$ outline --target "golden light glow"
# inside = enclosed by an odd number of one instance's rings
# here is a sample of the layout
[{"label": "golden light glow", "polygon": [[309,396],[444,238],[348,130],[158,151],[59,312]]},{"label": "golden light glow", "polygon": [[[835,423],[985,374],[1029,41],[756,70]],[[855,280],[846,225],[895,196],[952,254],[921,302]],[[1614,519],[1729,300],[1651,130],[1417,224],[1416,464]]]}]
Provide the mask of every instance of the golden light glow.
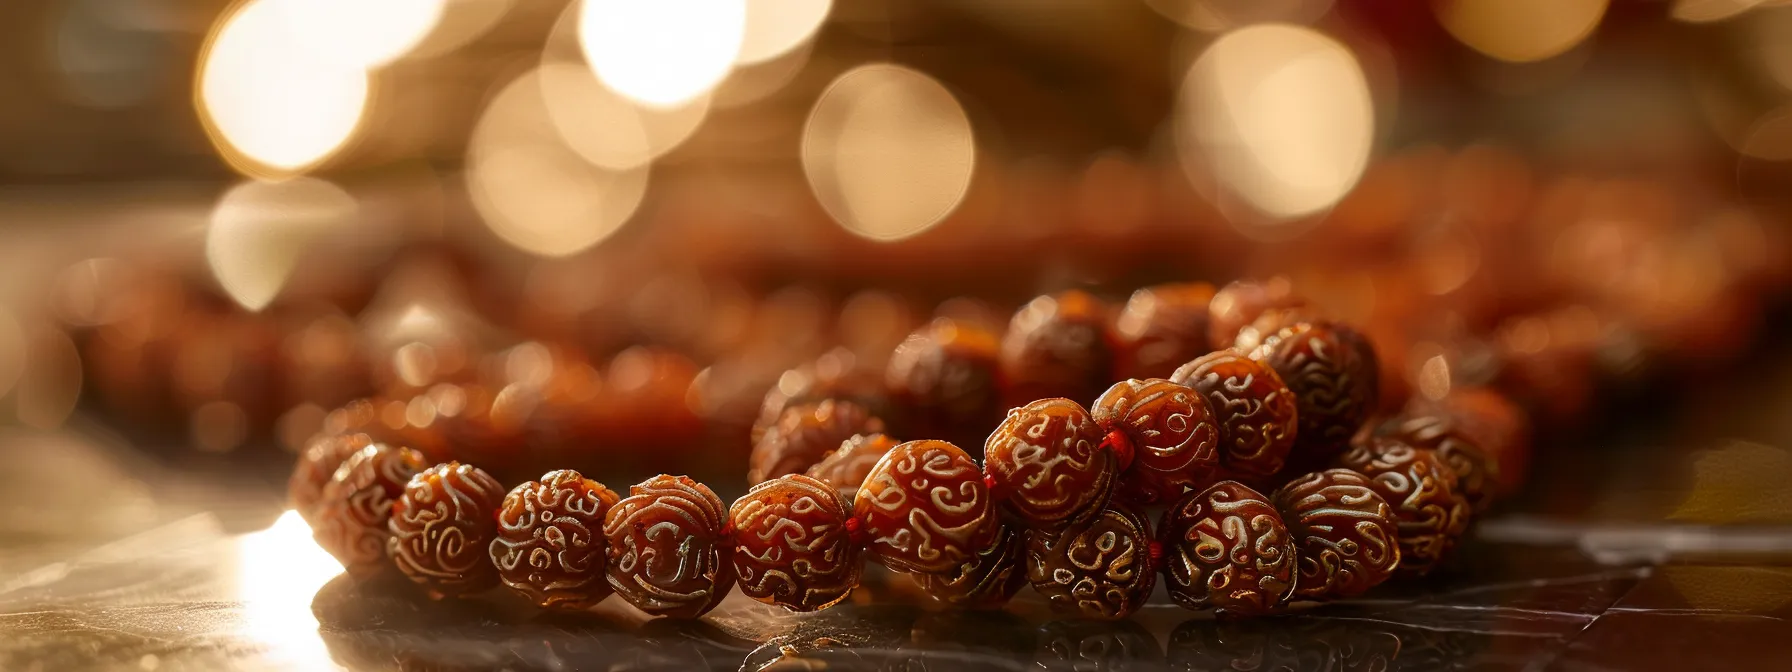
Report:
[{"label": "golden light glow", "polygon": [[1466,45],[1494,59],[1511,62],[1538,61],[1564,53],[1589,37],[1597,27],[1607,7],[1608,0],[1444,0],[1433,5],[1438,19],[1445,29]]},{"label": "golden light glow", "polygon": [[300,46],[319,56],[363,68],[378,67],[404,56],[430,34],[443,16],[446,0],[283,0],[257,0],[273,4],[286,33]]},{"label": "golden light glow", "polygon": [[285,13],[271,0],[250,0],[219,20],[201,53],[196,104],[212,142],[237,169],[248,174],[276,174],[300,172],[326,159],[351,137],[361,121],[368,95],[368,76],[362,64],[322,56],[301,41],[284,25]]},{"label": "golden light glow", "polygon": [[1194,62],[1183,83],[1175,119],[1178,146],[1192,179],[1209,170],[1219,185],[1271,218],[1295,218],[1330,208],[1354,186],[1366,167],[1374,135],[1373,100],[1362,68],[1344,44],[1311,29],[1283,24],[1263,24],[1234,31],[1219,38]]},{"label": "golden light glow", "polygon": [[770,60],[736,68],[711,94],[715,107],[730,108],[749,104],[765,98],[781,89],[796,77],[808,63],[814,43],[806,43],[798,48]]},{"label": "golden light glow", "polygon": [[1670,10],[1670,16],[1676,19],[1689,22],[1700,23],[1718,21],[1734,17],[1758,5],[1762,4],[1763,0],[1675,0]]},{"label": "golden light glow", "polygon": [[313,542],[311,530],[295,510],[283,513],[269,529],[240,536],[236,542],[236,598],[242,604],[243,635],[266,646],[259,654],[276,668],[319,670],[338,669],[318,633],[318,625],[310,606],[318,590],[343,570],[340,563]]},{"label": "golden light glow", "polygon": [[968,117],[954,96],[933,78],[914,70],[887,63],[857,67],[838,78],[819,98],[806,123],[802,143],[802,160],[809,183],[826,211],[847,230],[870,239],[887,241],[910,237],[938,223],[960,205],[969,187],[975,164],[975,142]]},{"label": "golden light glow", "polygon": [[516,0],[445,0],[438,20],[431,31],[411,49],[408,58],[427,58],[451,52],[483,35],[501,20],[515,4]]},{"label": "golden light glow", "polygon": [[675,148],[691,136],[706,117],[709,107],[709,96],[704,95],[672,108],[646,107],[624,98],[601,84],[587,67],[569,63],[544,63],[538,73],[541,91],[549,118],[562,141],[583,159],[600,168],[619,171],[640,167]]},{"label": "golden light glow", "polygon": [[214,206],[206,236],[206,257],[213,274],[227,294],[247,309],[258,310],[266,306],[279,292],[311,240],[318,235],[353,223],[359,209],[356,199],[332,183],[310,178],[297,178],[281,182],[245,181],[225,193]]},{"label": "golden light glow", "polygon": [[1206,32],[1221,32],[1251,24],[1274,21],[1296,23],[1310,23],[1326,13],[1332,7],[1332,0],[1144,0],[1145,4],[1164,16],[1187,27]]},{"label": "golden light glow", "polygon": [[832,6],[832,0],[745,0],[745,18],[743,39],[736,62],[742,64],[758,63],[772,59],[789,52],[810,38],[825,21]]},{"label": "golden light glow", "polygon": [[583,0],[578,22],[580,43],[589,64],[605,84],[627,97],[655,107],[674,107],[691,100],[713,87],[728,73],[741,50],[746,20],[744,0]]}]

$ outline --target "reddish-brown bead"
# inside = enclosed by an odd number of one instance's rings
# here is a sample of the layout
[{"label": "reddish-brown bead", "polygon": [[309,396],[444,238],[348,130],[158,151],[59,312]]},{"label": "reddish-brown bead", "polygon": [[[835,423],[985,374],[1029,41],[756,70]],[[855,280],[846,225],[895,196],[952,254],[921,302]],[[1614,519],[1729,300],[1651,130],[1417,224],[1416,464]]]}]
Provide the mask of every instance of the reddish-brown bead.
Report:
[{"label": "reddish-brown bead", "polygon": [[911,441],[894,447],[875,465],[855,496],[852,510],[873,558],[894,569],[919,573],[945,573],[989,547],[999,530],[980,468],[962,449],[944,441]]},{"label": "reddish-brown bead", "polygon": [[1215,476],[1218,465],[1218,431],[1209,403],[1193,389],[1162,379],[1120,381],[1106,390],[1091,409],[1094,420],[1104,432],[1120,432],[1131,447],[1132,461],[1121,474],[1118,491],[1125,500],[1143,505],[1168,503],[1180,497],[1186,488],[1206,486]]},{"label": "reddish-brown bead", "polygon": [[1216,608],[1239,614],[1263,614],[1278,608],[1290,597],[1295,585],[1297,558],[1293,541],[1278,511],[1262,494],[1236,481],[1222,481],[1200,492],[1188,495],[1167,510],[1158,533],[1164,556],[1163,572],[1171,598],[1189,609]]},{"label": "reddish-brown bead", "polygon": [[1125,618],[1139,609],[1147,600],[1155,583],[1155,574],[1151,562],[1152,535],[1147,518],[1130,506],[1116,502],[1095,515],[1054,532],[1035,531],[1030,535],[1027,576],[1033,586],[1056,610],[1085,618],[1111,620]]},{"label": "reddish-brown bead", "polygon": [[1297,401],[1295,395],[1272,368],[1233,350],[1221,350],[1197,358],[1176,370],[1170,380],[1194,389],[1206,399],[1214,412],[1218,433],[1218,454],[1223,473],[1250,483],[1261,483],[1280,471],[1296,441],[1298,425]]},{"label": "reddish-brown bead", "polygon": [[1109,497],[1120,467],[1112,451],[1101,449],[1103,433],[1087,410],[1072,400],[1057,398],[1036,401],[1012,410],[989,437],[984,447],[984,468],[993,497],[1032,527],[1055,527],[1100,508]]},{"label": "reddish-brown bead", "polygon": [[1330,469],[1296,478],[1273,493],[1270,499],[1280,513],[1295,543],[1298,562],[1295,596],[1311,600],[1328,600],[1357,596],[1386,580],[1400,563],[1397,526],[1391,507],[1373,488],[1367,476],[1345,469]]},{"label": "reddish-brown bead", "polygon": [[1294,293],[1291,283],[1284,277],[1275,277],[1264,281],[1248,280],[1235,281],[1218,290],[1209,302],[1209,338],[1211,345],[1222,346],[1234,343],[1240,331],[1258,319],[1266,310],[1282,308],[1297,308],[1306,305],[1306,300]]},{"label": "reddish-brown bead", "polygon": [[826,483],[838,492],[843,501],[850,502],[860,486],[878,461],[900,442],[884,434],[857,434],[842,442],[840,446],[808,470],[806,475]]},{"label": "reddish-brown bead", "polygon": [[724,533],[726,520],[724,504],[708,487],[684,476],[658,475],[630,488],[630,494],[609,510],[604,524],[607,552],[606,578],[612,589],[632,605],[648,614],[680,618],[697,618],[718,604],[736,581],[732,564],[733,543]]},{"label": "reddish-brown bead", "polygon": [[848,530],[846,507],[833,487],[808,476],[791,474],[760,483],[734,503],[728,514],[736,550],[731,559],[742,592],[752,599],[802,612],[820,610],[845,599],[857,585],[863,564],[862,551]]},{"label": "reddish-brown bead", "polygon": [[982,326],[941,317],[910,334],[894,351],[885,370],[884,383],[891,400],[901,410],[909,430],[927,436],[948,436],[964,427],[988,428],[1000,415],[1000,391],[997,379],[999,339],[996,333]]},{"label": "reddish-brown bead", "polygon": [[[1526,412],[1504,394],[1490,387],[1455,388],[1439,400],[1415,399],[1404,412],[1410,418],[1429,416],[1446,420],[1446,426],[1436,426],[1437,436],[1430,436],[1430,430],[1404,433],[1417,445],[1443,450],[1451,446],[1446,437],[1459,437],[1492,459],[1498,466],[1491,483],[1493,496],[1511,495],[1522,487],[1530,458],[1530,426]],[[1446,461],[1457,464],[1451,455],[1445,454]]]},{"label": "reddish-brown bead", "polygon": [[288,499],[300,516],[308,522],[314,521],[316,511],[323,497],[323,491],[337,470],[348,457],[372,443],[372,439],[365,434],[355,433],[351,434],[323,434],[313,438],[297,460],[288,482]]},{"label": "reddish-brown bead", "polygon": [[1100,300],[1085,292],[1073,290],[1035,298],[1015,313],[1003,338],[999,355],[1000,371],[1004,385],[1003,400],[1007,407],[1018,406],[1037,399],[1059,397],[1087,400],[1099,393],[1107,382],[1114,362],[1107,308]]},{"label": "reddish-brown bead", "polygon": [[378,573],[390,567],[387,557],[388,522],[393,512],[393,503],[400,497],[411,478],[427,466],[422,454],[408,448],[376,443],[362,448],[346,459],[323,490],[321,502],[314,513],[314,536],[318,544],[336,558],[352,576],[365,577]]},{"label": "reddish-brown bead", "polygon": [[1323,315],[1317,310],[1308,306],[1270,308],[1263,311],[1256,318],[1239,330],[1231,345],[1231,349],[1243,352],[1249,352],[1260,346],[1267,339],[1283,329],[1297,324],[1323,320]]},{"label": "reddish-brown bead", "polygon": [[1207,283],[1196,282],[1159,285],[1140,289],[1132,294],[1116,321],[1116,333],[1119,344],[1120,359],[1115,378],[1166,378],[1182,363],[1213,349],[1209,337],[1209,304],[1215,293],[1214,287]]},{"label": "reddish-brown bead", "polygon": [[577,611],[593,607],[612,592],[604,577],[606,561],[606,544],[602,529],[606,514],[621,498],[612,490],[574,470],[561,470],[545,473],[540,479],[517,486],[506,495],[497,514],[497,534],[488,551],[503,583],[543,608]]},{"label": "reddish-brown bead", "polygon": [[1379,388],[1376,354],[1366,339],[1353,329],[1339,324],[1323,322],[1305,322],[1279,331],[1250,353],[1251,358],[1267,364],[1296,395],[1298,426],[1295,444],[1288,460],[1288,467],[1298,471],[1321,468],[1346,449],[1350,441],[1376,407]]},{"label": "reddish-brown bead", "polygon": [[868,370],[866,362],[847,348],[835,348],[807,363],[783,372],[763,397],[751,433],[752,442],[757,443],[765,432],[775,426],[786,410],[797,405],[833,399],[846,399],[870,408],[877,407],[871,402],[882,394],[881,371]]},{"label": "reddish-brown bead", "polygon": [[506,493],[500,482],[482,470],[455,461],[430,467],[412,477],[394,506],[389,522],[388,553],[399,570],[433,598],[460,597],[485,590],[498,584],[498,573],[489,556],[488,546],[496,536],[496,513]]},{"label": "reddish-brown bead", "polygon": [[755,444],[750,457],[748,478],[751,485],[786,474],[803,473],[841,446],[842,442],[857,434],[869,434],[883,431],[883,422],[862,405],[850,401],[830,399],[817,402],[798,404],[786,409],[776,424],[766,430]]},{"label": "reddish-brown bead", "polygon": [[1376,492],[1392,507],[1397,523],[1401,559],[1399,567],[1402,574],[1423,575],[1435,567],[1453,548],[1467,528],[1471,510],[1465,498],[1455,491],[1456,480],[1453,470],[1436,453],[1387,437],[1374,437],[1362,442],[1339,459],[1339,465],[1367,476]]},{"label": "reddish-brown bead", "polygon": [[954,607],[965,609],[998,609],[1007,603],[1026,582],[1025,560],[1028,534],[1025,529],[1002,522],[996,543],[945,573],[917,575],[918,582],[930,596]]},{"label": "reddish-brown bead", "polygon": [[1444,417],[1433,415],[1397,418],[1387,429],[1388,435],[1397,440],[1431,451],[1448,466],[1456,478],[1457,490],[1469,505],[1472,512],[1484,512],[1496,499],[1500,488],[1501,470],[1498,460],[1478,446],[1456,422]]}]

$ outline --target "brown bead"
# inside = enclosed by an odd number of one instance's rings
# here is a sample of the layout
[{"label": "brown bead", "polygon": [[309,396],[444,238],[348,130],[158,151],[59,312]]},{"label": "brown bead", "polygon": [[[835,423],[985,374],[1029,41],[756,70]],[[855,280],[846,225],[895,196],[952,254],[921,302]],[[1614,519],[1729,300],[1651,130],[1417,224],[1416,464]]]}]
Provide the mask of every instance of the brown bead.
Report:
[{"label": "brown bead", "polygon": [[818,402],[830,399],[846,399],[875,410],[878,405],[871,403],[882,394],[881,371],[868,370],[862,358],[845,348],[835,348],[809,362],[780,374],[772,387],[764,393],[750,436],[756,444],[764,432],[775,426],[786,409],[801,404]]},{"label": "brown bead", "polygon": [[884,428],[882,420],[872,416],[864,406],[850,401],[829,399],[817,402],[799,404],[786,409],[775,425],[765,431],[754,445],[750,459],[748,477],[750,485],[787,474],[805,472],[853,435],[881,432]]},{"label": "brown bead", "polygon": [[1084,515],[1106,504],[1120,467],[1112,451],[1101,449],[1103,433],[1083,406],[1065,398],[1037,400],[1012,410],[989,437],[984,448],[984,469],[994,497],[1032,527],[1054,527]]},{"label": "brown bead", "polygon": [[[1448,429],[1437,427],[1444,435],[1460,437],[1492,458],[1499,468],[1493,479],[1495,496],[1515,494],[1522,486],[1530,458],[1530,424],[1526,412],[1499,390],[1482,387],[1454,388],[1440,400],[1415,399],[1404,412],[1407,417],[1430,416],[1447,420]],[[1408,437],[1416,439],[1415,445],[1445,449],[1447,444],[1430,445],[1431,438],[1419,438],[1416,432],[1407,432]],[[1452,457],[1445,454],[1446,461],[1452,461]]]},{"label": "brown bead", "polygon": [[708,487],[684,476],[658,475],[630,488],[630,496],[619,501],[606,516],[604,526],[608,554],[606,577],[612,589],[632,605],[648,614],[680,618],[697,618],[718,604],[736,581],[732,564],[733,544],[724,534],[726,520],[724,504]]},{"label": "brown bead", "polygon": [[498,573],[488,554],[488,546],[497,535],[496,513],[506,494],[502,484],[481,469],[456,462],[435,465],[413,476],[393,508],[389,523],[388,553],[400,571],[413,582],[425,588],[431,598],[459,597],[486,590],[498,584]]},{"label": "brown bead", "polygon": [[885,370],[884,383],[891,400],[903,412],[909,430],[925,436],[949,436],[965,427],[986,428],[1000,416],[1000,392],[997,382],[999,339],[993,331],[978,325],[945,318],[938,318],[907,336],[894,351]]},{"label": "brown bead", "polygon": [[421,454],[408,448],[376,443],[364,447],[346,459],[323,490],[321,502],[314,515],[314,536],[318,544],[336,558],[352,576],[364,578],[391,567],[387,559],[388,522],[393,512],[393,504],[402,494],[411,477],[428,466]]},{"label": "brown bead", "polygon": [[1200,492],[1186,496],[1167,511],[1158,534],[1164,556],[1164,572],[1170,597],[1189,609],[1219,608],[1228,612],[1248,615],[1268,613],[1284,604],[1295,587],[1297,558],[1292,539],[1278,511],[1263,495],[1236,481],[1222,481]]},{"label": "brown bead", "polygon": [[1152,535],[1148,521],[1139,511],[1126,504],[1115,502],[1094,516],[1074,523],[1057,532],[1034,531],[1029,542],[1028,579],[1056,610],[1086,618],[1111,620],[1125,618],[1139,609],[1148,599],[1155,582],[1151,558]]},{"label": "brown bead", "polygon": [[1363,442],[1340,458],[1338,465],[1369,477],[1372,487],[1392,508],[1397,521],[1398,543],[1401,550],[1400,572],[1409,575],[1422,575],[1429,572],[1449,553],[1466,530],[1470,519],[1470,509],[1466,499],[1455,491],[1456,481],[1453,470],[1433,451],[1416,448],[1402,441],[1386,437],[1373,437]]},{"label": "brown bead", "polygon": [[1106,307],[1095,297],[1085,292],[1073,290],[1035,298],[1014,315],[1003,338],[999,355],[1000,371],[1004,382],[1003,401],[1010,408],[1038,399],[1058,397],[1087,400],[1099,393],[1108,381],[1114,359]]},{"label": "brown bead", "polygon": [[1162,379],[1120,381],[1106,390],[1091,409],[1093,418],[1104,432],[1121,433],[1130,449],[1131,461],[1121,474],[1118,493],[1128,501],[1143,505],[1162,504],[1178,499],[1186,488],[1205,486],[1214,478],[1218,465],[1218,431],[1209,403],[1193,389]]},{"label": "brown bead", "polygon": [[945,441],[910,441],[892,448],[874,467],[854,497],[853,513],[875,559],[894,569],[918,573],[946,573],[992,545],[998,530],[988,491],[977,465],[963,450]]},{"label": "brown bead", "polygon": [[1328,600],[1357,596],[1386,580],[1400,563],[1398,533],[1392,509],[1372,487],[1368,477],[1346,469],[1331,469],[1299,477],[1279,488],[1270,498],[1280,513],[1293,538],[1298,559],[1295,596],[1311,600]]},{"label": "brown bead", "polygon": [[917,575],[917,579],[924,591],[934,598],[954,607],[964,609],[999,609],[1009,601],[1027,581],[1025,567],[1027,530],[1002,522],[996,543],[946,573]]},{"label": "brown bead", "polygon": [[1215,293],[1214,287],[1207,283],[1196,282],[1159,285],[1134,291],[1116,321],[1116,332],[1121,354],[1115,378],[1166,378],[1183,363],[1213,349],[1209,336],[1209,304]]},{"label": "brown bead", "polygon": [[1306,305],[1306,299],[1295,294],[1287,278],[1278,276],[1264,281],[1246,280],[1235,281],[1218,290],[1209,302],[1209,342],[1217,346],[1234,343],[1241,329],[1258,319],[1264,311],[1276,308],[1293,308]]},{"label": "brown bead", "polygon": [[1219,460],[1223,474],[1252,483],[1262,483],[1280,471],[1296,440],[1298,424],[1296,397],[1273,369],[1236,351],[1222,350],[1196,358],[1175,371],[1170,380],[1194,389],[1206,399],[1214,413],[1218,430]]},{"label": "brown bead", "polygon": [[1472,512],[1483,512],[1496,500],[1502,471],[1497,459],[1474,443],[1456,422],[1440,416],[1425,415],[1396,419],[1388,429],[1388,435],[1395,439],[1432,452],[1447,465],[1456,478],[1457,491],[1469,505]]},{"label": "brown bead", "polygon": [[850,501],[877,462],[900,442],[884,434],[874,433],[870,434],[856,434],[842,442],[839,447],[809,469],[806,475],[826,483],[838,492],[843,501]]},{"label": "brown bead", "polygon": [[1376,407],[1379,390],[1377,356],[1366,340],[1355,330],[1335,323],[1309,322],[1282,329],[1250,353],[1250,357],[1270,366],[1296,395],[1298,426],[1295,444],[1288,461],[1288,468],[1299,471],[1323,467],[1348,447],[1349,442]]},{"label": "brown bead", "polygon": [[1231,345],[1231,349],[1243,352],[1249,352],[1260,346],[1262,342],[1285,328],[1304,322],[1320,321],[1324,316],[1317,310],[1309,306],[1270,308],[1260,313],[1258,317],[1239,330]]},{"label": "brown bead", "polygon": [[604,578],[607,550],[602,528],[606,514],[621,499],[614,491],[569,469],[548,472],[537,481],[529,481],[508,492],[497,514],[497,534],[488,551],[503,583],[543,608],[578,611],[595,606],[612,592]]},{"label": "brown bead", "polygon": [[310,441],[296,462],[288,483],[288,499],[304,520],[312,522],[323,495],[323,490],[343,462],[354,453],[372,443],[372,439],[364,434],[321,434]]},{"label": "brown bead", "polygon": [[857,585],[863,565],[862,550],[848,531],[846,506],[832,487],[809,476],[792,474],[759,483],[733,504],[728,515],[735,545],[732,563],[742,591],[749,598],[801,612],[823,609],[844,600]]}]

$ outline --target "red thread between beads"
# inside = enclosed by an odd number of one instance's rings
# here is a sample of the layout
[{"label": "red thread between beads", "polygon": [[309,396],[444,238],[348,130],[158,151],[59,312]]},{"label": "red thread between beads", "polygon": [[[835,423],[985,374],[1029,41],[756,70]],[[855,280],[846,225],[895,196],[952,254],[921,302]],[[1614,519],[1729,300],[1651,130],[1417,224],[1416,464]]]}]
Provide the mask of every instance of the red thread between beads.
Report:
[{"label": "red thread between beads", "polygon": [[850,541],[856,546],[864,546],[867,535],[863,529],[860,519],[855,516],[846,518],[843,524]]},{"label": "red thread between beads", "polygon": [[982,478],[983,482],[991,496],[992,500],[998,500],[1004,498],[1006,493],[997,487],[998,482],[994,475],[986,472]]},{"label": "red thread between beads", "polygon": [[1153,540],[1148,543],[1148,557],[1150,565],[1150,571],[1155,571],[1162,566],[1164,550],[1162,545],[1159,541]]},{"label": "red thread between beads", "polygon": [[1134,458],[1134,449],[1130,440],[1123,431],[1116,429],[1108,433],[1101,442],[1101,447],[1113,451],[1117,459],[1119,470],[1124,471],[1130,467]]}]

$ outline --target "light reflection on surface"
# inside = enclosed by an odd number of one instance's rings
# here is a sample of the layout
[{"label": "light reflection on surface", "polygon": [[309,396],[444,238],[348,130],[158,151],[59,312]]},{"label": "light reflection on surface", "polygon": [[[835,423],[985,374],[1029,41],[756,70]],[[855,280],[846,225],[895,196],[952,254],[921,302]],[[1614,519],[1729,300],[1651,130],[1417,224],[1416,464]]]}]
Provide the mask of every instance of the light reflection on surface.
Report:
[{"label": "light reflection on surface", "polygon": [[265,645],[267,659],[275,665],[296,670],[337,669],[317,631],[318,624],[309,607],[318,589],[343,571],[341,565],[313,542],[311,530],[296,511],[287,510],[269,529],[241,536],[237,541],[236,596],[242,603],[243,635]]}]

